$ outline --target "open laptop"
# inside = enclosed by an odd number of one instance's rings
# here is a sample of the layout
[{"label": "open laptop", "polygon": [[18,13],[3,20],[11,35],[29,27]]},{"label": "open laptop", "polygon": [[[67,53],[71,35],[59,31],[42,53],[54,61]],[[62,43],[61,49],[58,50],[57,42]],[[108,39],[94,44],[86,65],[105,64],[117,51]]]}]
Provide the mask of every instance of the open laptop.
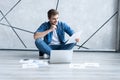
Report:
[{"label": "open laptop", "polygon": [[49,63],[54,64],[60,64],[58,63],[62,64],[67,63],[71,63],[72,61],[73,50],[51,50],[51,54],[50,58]]}]

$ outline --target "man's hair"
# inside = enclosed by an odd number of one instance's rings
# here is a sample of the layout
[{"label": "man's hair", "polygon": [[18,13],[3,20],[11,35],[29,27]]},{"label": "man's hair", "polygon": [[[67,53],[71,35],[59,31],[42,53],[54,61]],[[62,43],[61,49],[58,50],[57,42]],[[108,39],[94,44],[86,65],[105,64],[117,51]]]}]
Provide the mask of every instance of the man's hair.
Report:
[{"label": "man's hair", "polygon": [[52,15],[53,16],[59,14],[59,12],[58,11],[54,9],[50,9],[47,14],[48,14],[48,18],[50,19]]}]

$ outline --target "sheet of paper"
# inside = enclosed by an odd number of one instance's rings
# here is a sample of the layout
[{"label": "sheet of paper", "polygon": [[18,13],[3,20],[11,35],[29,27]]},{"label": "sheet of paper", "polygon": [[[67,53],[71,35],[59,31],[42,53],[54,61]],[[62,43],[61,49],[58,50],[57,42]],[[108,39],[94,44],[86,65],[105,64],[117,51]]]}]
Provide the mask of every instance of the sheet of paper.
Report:
[{"label": "sheet of paper", "polygon": [[82,69],[95,68],[99,68],[100,67],[100,63],[73,63],[69,65],[69,68],[76,69]]},{"label": "sheet of paper", "polygon": [[77,32],[73,34],[69,39],[66,44],[71,43],[75,43],[76,41],[75,40],[76,38],[80,38],[80,32]]},{"label": "sheet of paper", "polygon": [[34,68],[47,67],[48,66],[48,62],[47,62],[43,60],[38,60],[26,59],[22,59],[19,61],[22,65],[22,68]]}]

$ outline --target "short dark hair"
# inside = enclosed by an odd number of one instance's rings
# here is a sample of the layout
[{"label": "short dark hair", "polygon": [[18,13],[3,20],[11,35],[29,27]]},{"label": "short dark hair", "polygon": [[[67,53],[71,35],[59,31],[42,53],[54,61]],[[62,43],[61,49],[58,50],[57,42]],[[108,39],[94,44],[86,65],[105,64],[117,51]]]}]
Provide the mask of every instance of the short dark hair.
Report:
[{"label": "short dark hair", "polygon": [[50,9],[47,14],[48,14],[48,18],[50,19],[53,14],[53,16],[59,14],[59,12],[58,11],[54,9]]}]

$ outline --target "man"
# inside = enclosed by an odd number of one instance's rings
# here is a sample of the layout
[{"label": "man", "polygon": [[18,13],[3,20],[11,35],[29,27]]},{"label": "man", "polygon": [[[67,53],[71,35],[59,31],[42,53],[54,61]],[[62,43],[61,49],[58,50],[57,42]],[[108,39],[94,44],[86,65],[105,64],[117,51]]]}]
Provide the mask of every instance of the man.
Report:
[{"label": "man", "polygon": [[[72,49],[75,45],[77,43],[64,44],[66,43],[65,38],[65,33],[66,33],[70,36],[72,36],[74,33],[74,31],[65,23],[58,21],[59,13],[57,10],[53,9],[52,9],[48,11],[48,19],[49,21],[42,24],[37,30],[34,34],[34,37],[36,46],[39,50],[39,56],[43,56],[45,53],[50,56],[50,51],[53,50],[67,50]],[[79,39],[76,39],[76,42],[79,42]]]}]

